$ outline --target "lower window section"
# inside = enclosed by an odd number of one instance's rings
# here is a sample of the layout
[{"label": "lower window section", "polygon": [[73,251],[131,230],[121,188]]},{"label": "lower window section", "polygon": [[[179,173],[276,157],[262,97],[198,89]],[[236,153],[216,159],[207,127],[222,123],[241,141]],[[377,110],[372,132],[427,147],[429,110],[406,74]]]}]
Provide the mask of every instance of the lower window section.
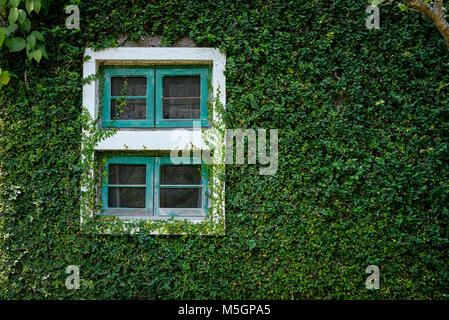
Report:
[{"label": "lower window section", "polygon": [[201,208],[201,188],[166,188],[160,187],[160,208]]},{"label": "lower window section", "polygon": [[207,201],[206,191],[207,179],[200,158],[189,158],[181,157],[175,158],[175,164],[170,157],[112,157],[107,160],[105,168],[107,175],[103,182],[101,195],[103,207],[102,214],[109,215],[144,218],[149,217],[192,217],[205,216],[207,209]]},{"label": "lower window section", "polygon": [[110,186],[108,190],[108,207],[113,208],[145,208],[145,188],[132,188],[114,187]]}]

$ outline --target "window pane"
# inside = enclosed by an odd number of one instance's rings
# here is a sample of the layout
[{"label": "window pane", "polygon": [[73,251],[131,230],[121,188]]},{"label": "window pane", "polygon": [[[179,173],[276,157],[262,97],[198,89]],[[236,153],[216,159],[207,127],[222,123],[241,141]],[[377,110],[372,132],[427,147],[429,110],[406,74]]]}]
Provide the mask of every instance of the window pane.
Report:
[{"label": "window pane", "polygon": [[200,76],[165,76],[163,79],[163,95],[165,98],[172,97],[200,97]]},{"label": "window pane", "polygon": [[129,188],[109,187],[108,194],[108,207],[112,208],[116,207],[125,208],[145,208],[145,188]]},{"label": "window pane", "polygon": [[201,185],[201,165],[161,165],[161,185]]},{"label": "window pane", "polygon": [[123,184],[146,185],[146,165],[125,165],[109,164],[109,184]]},{"label": "window pane", "polygon": [[201,208],[201,188],[160,188],[160,208]]},{"label": "window pane", "polygon": [[163,78],[163,119],[200,119],[200,76],[167,76]]},{"label": "window pane", "polygon": [[127,80],[127,85],[126,96],[146,96],[147,86],[147,77],[111,77],[111,96],[121,96],[123,88],[124,81]]},{"label": "window pane", "polygon": [[146,119],[146,99],[130,99],[126,100],[126,105],[119,109],[117,100],[112,98],[111,103],[111,120],[125,120],[142,119]]}]

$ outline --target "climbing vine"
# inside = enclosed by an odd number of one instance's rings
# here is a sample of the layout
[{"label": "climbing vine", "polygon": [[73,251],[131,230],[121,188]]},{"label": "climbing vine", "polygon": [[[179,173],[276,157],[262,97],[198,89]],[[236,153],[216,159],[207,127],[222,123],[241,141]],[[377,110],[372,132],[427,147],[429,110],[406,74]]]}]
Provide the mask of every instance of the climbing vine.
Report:
[{"label": "climbing vine", "polygon": [[[7,299],[176,299],[445,299],[449,293],[449,233],[448,229],[449,169],[449,66],[444,41],[431,21],[416,11],[405,14],[393,6],[382,6],[381,28],[370,30],[365,27],[367,1],[352,0],[244,1],[161,1],[91,0],[79,2],[81,29],[66,29],[65,6],[76,1],[53,1],[47,15],[26,14],[33,28],[44,36],[48,59],[30,62],[25,49],[11,54],[3,42],[0,52],[1,66],[11,78],[0,90],[0,297]],[[153,235],[149,232],[135,232],[115,218],[97,215],[80,220],[83,205],[96,209],[95,188],[102,174],[85,176],[100,167],[106,154],[98,154],[93,163],[94,144],[115,131],[95,129],[95,122],[82,107],[82,88],[85,81],[99,81],[101,73],[90,79],[81,78],[86,46],[98,50],[136,43],[140,46],[150,36],[160,37],[163,46],[173,46],[188,36],[197,47],[217,47],[226,54],[226,102],[219,128],[279,129],[279,168],[275,175],[259,176],[259,165],[228,165],[217,168],[227,185],[223,197],[226,211],[225,230],[217,235]],[[65,285],[67,265],[76,265],[80,268],[81,281],[79,290],[68,290]],[[366,290],[366,266],[377,265],[380,270],[380,290]],[[189,231],[194,227],[177,221],[170,232]],[[210,225],[198,233],[208,234]]]}]

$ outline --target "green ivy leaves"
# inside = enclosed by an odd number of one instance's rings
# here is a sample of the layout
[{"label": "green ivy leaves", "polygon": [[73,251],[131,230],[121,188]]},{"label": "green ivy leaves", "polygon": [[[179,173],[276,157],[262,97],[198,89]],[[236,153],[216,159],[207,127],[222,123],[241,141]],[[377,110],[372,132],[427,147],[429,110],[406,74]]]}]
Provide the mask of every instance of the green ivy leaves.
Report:
[{"label": "green ivy leaves", "polygon": [[407,11],[408,10],[408,6],[405,4],[398,4],[398,8],[399,7],[401,11]]},{"label": "green ivy leaves", "polygon": [[[446,49],[435,45],[441,39],[434,27],[414,12],[404,15],[394,6],[382,6],[382,16],[389,26],[374,34],[364,27],[364,11],[368,2],[315,0],[254,2],[249,6],[246,0],[208,2],[181,0],[174,2],[135,1],[135,5],[126,7],[127,0],[85,0],[87,26],[76,33],[48,19],[42,19],[46,46],[51,47],[55,58],[47,60],[44,68],[32,67],[26,85],[22,74],[13,77],[0,94],[0,151],[1,167],[0,182],[0,299],[178,299],[182,296],[186,299],[446,299],[449,285],[448,226],[449,168],[447,164],[449,145],[448,137],[449,67]],[[228,127],[280,128],[280,168],[276,177],[260,177],[252,166],[226,166],[226,235],[219,237],[183,236],[154,236],[143,232],[133,235],[85,234],[89,228],[80,227],[80,173],[89,168],[80,163],[82,127],[98,132],[82,105],[81,47],[86,43],[99,48],[114,47],[112,32],[123,33],[136,40],[143,32],[160,34],[171,42],[189,33],[197,45],[212,45],[227,52],[226,69],[227,102],[224,120]],[[83,279],[80,290],[68,290],[64,285],[66,265],[80,264]],[[381,266],[381,290],[365,291],[365,268],[369,263]],[[17,20],[11,28],[5,14],[5,38],[34,35],[36,43],[30,51],[32,59],[42,40],[31,30],[22,35],[23,27]],[[93,152],[102,132],[82,147]],[[4,43],[0,53],[12,61],[16,58]],[[1,65],[0,81],[6,82],[9,76]],[[26,69],[28,61],[24,59],[15,63],[22,70]],[[22,0],[18,7],[26,11],[26,1]],[[86,175],[92,186],[97,182]]]},{"label": "green ivy leaves", "polygon": [[41,59],[42,55],[42,53],[40,49],[36,49],[38,50],[34,50],[33,53],[33,58],[39,63]]},{"label": "green ivy leaves", "polygon": [[371,3],[372,6],[377,6],[383,2],[385,0],[372,0]]},{"label": "green ivy leaves", "polygon": [[39,0],[26,0],[26,8],[28,13],[30,14],[33,10],[37,13],[39,13],[41,8],[41,1]]},{"label": "green ivy leaves", "polygon": [[46,59],[47,57],[47,53],[46,55],[45,47],[43,44],[39,43],[39,41],[43,41],[45,40],[41,33],[37,31],[34,31],[27,37],[26,42],[26,50],[27,56],[29,60],[32,60],[33,58],[39,63],[43,55]]},{"label": "green ivy leaves", "polygon": [[7,27],[5,31],[6,36],[7,36],[13,33],[17,30],[18,26],[17,24],[13,23],[14,24],[9,24],[11,25]]},{"label": "green ivy leaves", "polygon": [[[44,6],[46,12],[49,8],[50,0],[28,0],[24,1],[18,0],[0,0],[0,9],[5,10],[9,8],[8,20],[9,26],[0,28],[0,49],[4,42],[10,53],[20,52],[25,49],[29,61],[34,59],[38,64],[43,57],[47,58],[47,54],[45,48],[45,39],[41,32],[35,30],[31,31],[31,22],[27,15],[30,15],[34,11],[38,14],[41,10],[42,6]],[[7,83],[9,80],[9,74],[5,73],[3,80]],[[22,31],[23,37],[15,34],[17,30]]]},{"label": "green ivy leaves", "polygon": [[16,7],[20,4],[21,0],[11,0],[9,1],[12,6],[15,7]]},{"label": "green ivy leaves", "polygon": [[9,72],[7,71],[2,71],[1,67],[0,69],[0,88],[2,85],[6,85],[9,82],[10,78]]},{"label": "green ivy leaves", "polygon": [[20,11],[16,8],[14,7],[10,9],[10,11],[9,15],[8,20],[10,23],[11,24],[16,22],[18,18],[19,12]]},{"label": "green ivy leaves", "polygon": [[9,48],[10,52],[16,52],[20,51],[24,49],[26,45],[26,40],[20,37],[13,37],[15,38],[10,38],[6,40],[6,46]]},{"label": "green ivy leaves", "polygon": [[36,41],[36,37],[35,36],[31,34],[31,35],[28,36],[26,40],[27,41],[27,45],[30,45],[30,48],[35,46]]},{"label": "green ivy leaves", "polygon": [[4,41],[6,36],[6,31],[5,33],[6,28],[2,27],[1,29],[0,27],[0,47],[1,47]]},{"label": "green ivy leaves", "polygon": [[23,9],[19,9],[17,10],[18,12],[18,21],[21,25],[22,24],[25,22],[26,18],[26,13]]},{"label": "green ivy leaves", "polygon": [[32,35],[38,40],[41,41],[45,41],[44,37],[43,36],[40,32],[36,31],[32,31],[31,34]]}]

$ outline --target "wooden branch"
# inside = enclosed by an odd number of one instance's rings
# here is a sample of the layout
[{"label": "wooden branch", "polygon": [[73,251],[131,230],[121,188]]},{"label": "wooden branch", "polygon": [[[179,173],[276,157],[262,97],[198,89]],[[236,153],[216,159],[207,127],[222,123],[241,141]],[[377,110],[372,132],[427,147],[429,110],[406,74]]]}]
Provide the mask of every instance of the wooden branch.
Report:
[{"label": "wooden branch", "polygon": [[428,16],[433,22],[445,40],[449,51],[449,24],[444,17],[442,9],[443,5],[443,0],[435,0],[433,7],[427,4],[422,0],[405,0],[407,3],[416,8]]},{"label": "wooden branch", "polygon": [[443,6],[443,0],[435,0],[434,3],[434,9],[439,12],[442,12]]}]

